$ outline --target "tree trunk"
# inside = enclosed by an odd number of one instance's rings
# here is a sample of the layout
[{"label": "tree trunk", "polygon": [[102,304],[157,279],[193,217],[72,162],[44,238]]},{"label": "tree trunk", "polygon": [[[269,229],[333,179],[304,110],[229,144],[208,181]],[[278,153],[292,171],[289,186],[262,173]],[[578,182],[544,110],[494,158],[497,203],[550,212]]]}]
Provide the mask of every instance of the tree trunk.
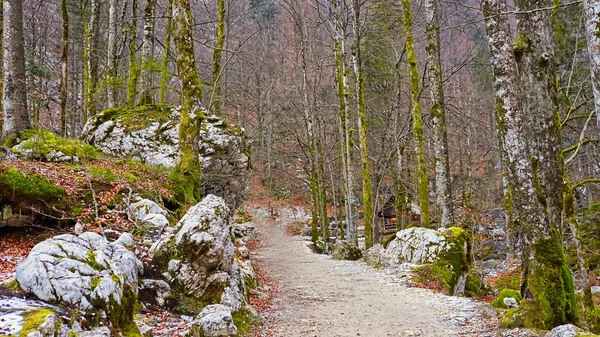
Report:
[{"label": "tree trunk", "polygon": [[23,5],[22,0],[4,0],[3,11],[3,73],[4,77],[3,94],[4,120],[2,134],[2,138],[9,136],[18,136],[20,132],[31,126],[27,110],[27,97],[24,44],[23,23]]},{"label": "tree trunk", "polygon": [[140,105],[147,104],[153,104],[154,102],[153,88],[154,48],[155,12],[156,0],[147,0],[144,10],[144,35],[142,47],[142,63],[140,81],[140,92],[139,103]]},{"label": "tree trunk", "polygon": [[440,36],[438,18],[437,0],[425,0],[425,11],[427,26],[427,44],[426,48],[428,57],[428,63],[429,67],[428,72],[430,84],[431,102],[431,113],[433,122],[434,134],[434,143],[435,155],[434,159],[436,175],[435,179],[437,196],[437,202],[441,217],[440,220],[440,226],[444,228],[454,223],[449,163],[447,136],[447,130],[443,86],[442,72],[440,56]]},{"label": "tree trunk", "polygon": [[[544,45],[552,42],[552,37],[546,19],[547,13],[535,11],[536,19],[520,14],[517,41],[511,46],[510,25],[506,16],[497,14],[506,11],[506,4],[501,0],[485,0],[483,6],[489,44],[491,51],[491,62],[495,78],[498,134],[505,153],[505,167],[510,199],[506,203],[508,214],[514,215],[508,225],[520,247],[523,272],[521,292],[526,301],[525,324],[547,329],[563,323],[576,321],[574,293],[572,275],[566,264],[564,253],[555,224],[551,222],[552,218],[546,211],[542,199],[542,172],[546,167],[540,165],[537,152],[540,148],[536,143],[536,136],[531,136],[532,125],[526,118],[533,114],[540,119],[534,124],[547,122],[547,117],[559,111],[553,106],[553,99],[549,94],[554,83],[552,49]],[[533,3],[517,3],[522,11],[531,11]],[[554,186],[559,190],[554,192],[562,195],[563,181]],[[539,8],[547,5],[536,3],[534,7]]]},{"label": "tree trunk", "polygon": [[408,60],[410,77],[410,90],[411,106],[412,126],[416,145],[417,167],[417,179],[420,213],[421,211],[421,226],[426,227],[430,226],[429,201],[429,194],[426,161],[424,151],[424,138],[423,125],[420,101],[419,74],[415,52],[411,9],[409,0],[402,0],[403,12],[403,21],[405,32],[405,37],[406,51]]},{"label": "tree trunk", "polygon": [[137,0],[132,0],[132,17],[128,33],[129,37],[129,65],[128,74],[127,97],[127,106],[131,107],[135,105],[136,99],[138,92],[138,80],[140,71],[140,67],[138,63],[136,52],[137,52],[137,25],[138,5]]},{"label": "tree trunk", "polygon": [[168,15],[166,28],[165,45],[163,53],[162,63],[161,70],[161,77],[159,97],[159,104],[165,104],[165,95],[167,87],[167,82],[169,74],[169,56],[171,48],[172,30],[172,23],[173,15],[172,17],[173,0],[169,0]]},{"label": "tree trunk", "polygon": [[116,54],[117,44],[116,33],[117,35],[117,14],[118,0],[109,0],[109,15],[107,51],[107,67],[106,71],[107,85],[107,93],[108,107],[113,109],[116,105],[115,98],[116,95],[114,82],[116,78],[117,62]]},{"label": "tree trunk", "polygon": [[597,33],[600,26],[600,0],[583,0],[583,5],[587,43],[589,61],[594,100],[594,106],[598,125],[600,126],[600,35]]},{"label": "tree trunk", "polygon": [[60,97],[61,134],[63,137],[67,137],[68,133],[68,113],[67,109],[68,91],[68,67],[69,45],[69,25],[68,0],[61,0],[61,7],[63,23],[62,28],[62,44],[61,67]]},{"label": "tree trunk", "polygon": [[199,156],[199,135],[201,123],[204,118],[201,108],[201,100],[202,96],[201,83],[196,66],[192,28],[194,24],[189,0],[175,0],[173,9],[176,55],[177,70],[182,89],[181,110],[181,115],[179,131],[179,149],[180,161],[176,169],[184,178],[182,186],[185,191],[187,202],[192,203],[199,201],[201,197],[200,193],[201,167]]},{"label": "tree trunk", "polygon": [[368,249],[373,246],[373,207],[371,178],[368,145],[368,122],[364,96],[364,79],[362,69],[360,23],[360,0],[352,0],[352,8],[354,16],[354,38],[355,40],[352,52],[352,56],[354,72],[356,101],[357,105],[360,150],[362,177],[364,227],[365,237],[365,248]]},{"label": "tree trunk", "polygon": [[211,103],[212,105],[212,110],[215,115],[220,116],[222,107],[221,86],[222,56],[225,40],[225,25],[226,19],[225,4],[225,0],[218,0],[218,14],[216,32],[216,40],[213,53],[213,86]]},{"label": "tree trunk", "polygon": [[340,146],[342,173],[345,198],[346,226],[346,241],[355,245],[358,245],[356,216],[357,212],[355,202],[356,198],[354,195],[354,179],[352,155],[353,150],[351,142],[351,123],[348,108],[348,97],[349,91],[348,87],[347,70],[345,62],[345,33],[342,20],[344,16],[343,2],[338,0],[331,0],[334,7],[334,51],[336,62],[336,80],[338,88],[339,112]]}]

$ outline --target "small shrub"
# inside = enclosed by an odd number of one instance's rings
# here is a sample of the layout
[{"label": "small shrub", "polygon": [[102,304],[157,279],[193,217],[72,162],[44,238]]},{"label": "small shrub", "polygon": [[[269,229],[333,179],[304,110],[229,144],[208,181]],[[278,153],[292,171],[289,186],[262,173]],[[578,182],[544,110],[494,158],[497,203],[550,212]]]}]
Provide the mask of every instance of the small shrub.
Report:
[{"label": "small shrub", "polygon": [[35,174],[25,175],[19,172],[14,168],[9,168],[0,173],[0,184],[5,185],[8,189],[10,191],[21,196],[36,199],[45,200],[47,201],[63,197],[65,194],[64,190],[60,187],[55,185],[44,177]]}]

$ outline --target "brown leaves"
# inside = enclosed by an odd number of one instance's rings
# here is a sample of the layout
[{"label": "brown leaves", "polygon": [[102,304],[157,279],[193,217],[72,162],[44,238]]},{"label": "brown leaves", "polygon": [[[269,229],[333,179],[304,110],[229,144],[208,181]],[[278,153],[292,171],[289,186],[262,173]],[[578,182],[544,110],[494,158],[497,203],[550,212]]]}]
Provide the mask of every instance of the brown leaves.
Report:
[{"label": "brown leaves", "polygon": [[37,241],[36,235],[32,234],[23,235],[23,232],[14,232],[9,234],[0,236],[0,283],[8,280],[13,277],[17,264],[23,261],[27,256]]}]

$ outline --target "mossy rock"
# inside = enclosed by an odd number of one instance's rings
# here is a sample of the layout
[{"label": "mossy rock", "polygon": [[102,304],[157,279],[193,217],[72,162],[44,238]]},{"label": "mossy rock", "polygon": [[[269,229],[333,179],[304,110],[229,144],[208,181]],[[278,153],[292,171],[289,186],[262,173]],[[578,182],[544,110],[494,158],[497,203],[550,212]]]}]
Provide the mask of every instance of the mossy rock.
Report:
[{"label": "mossy rock", "polygon": [[481,292],[480,291],[484,289],[484,285],[482,281],[476,276],[472,274],[468,274],[466,279],[464,295],[467,297],[472,297],[477,295]]},{"label": "mossy rock", "polygon": [[146,104],[128,108],[119,107],[105,110],[100,113],[95,120],[94,125],[96,127],[110,120],[117,122],[125,126],[127,132],[133,132],[141,130],[147,127],[151,124],[157,122],[162,125],[168,121],[170,115],[175,109],[175,107],[166,105],[160,105]]},{"label": "mossy rock", "polygon": [[65,195],[65,191],[60,187],[54,184],[44,177],[34,174],[23,174],[16,169],[11,167],[0,171],[0,186],[4,186],[4,190],[14,195],[15,194],[25,198],[33,199],[37,200],[54,201],[61,198]]},{"label": "mossy rock", "polygon": [[514,298],[517,302],[517,303],[521,302],[522,298],[522,297],[519,291],[514,290],[510,289],[503,289],[500,293],[498,297],[492,301],[492,306],[503,309],[508,309],[508,308],[504,303],[504,299],[507,298]]},{"label": "mossy rock", "polygon": [[102,153],[91,145],[87,144],[76,138],[66,138],[60,137],[47,130],[39,129],[28,129],[21,132],[21,142],[16,146],[12,146],[11,152],[19,154],[23,151],[27,158],[34,159],[46,159],[46,156],[53,151],[61,152],[65,155],[73,158],[77,157],[79,159],[84,160],[97,159]]}]

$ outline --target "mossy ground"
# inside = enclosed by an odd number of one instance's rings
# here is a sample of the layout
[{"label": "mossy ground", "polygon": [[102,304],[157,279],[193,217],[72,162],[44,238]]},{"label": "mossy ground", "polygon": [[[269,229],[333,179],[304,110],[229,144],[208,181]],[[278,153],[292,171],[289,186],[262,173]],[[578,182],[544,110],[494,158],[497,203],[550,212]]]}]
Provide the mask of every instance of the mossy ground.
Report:
[{"label": "mossy ground", "polygon": [[48,316],[54,314],[54,311],[46,308],[41,308],[23,313],[22,315],[24,319],[23,327],[17,336],[26,336],[30,333],[36,331],[38,328],[45,320]]},{"label": "mossy ground", "polygon": [[50,201],[61,198],[65,195],[65,191],[60,187],[54,184],[44,177],[36,174],[23,174],[16,169],[10,167],[0,171],[0,186],[4,186],[5,190],[23,197],[28,198]]},{"label": "mossy ground", "polygon": [[149,105],[141,105],[129,108],[115,108],[105,110],[99,114],[95,125],[99,125],[107,121],[111,120],[120,122],[125,127],[127,132],[131,132],[138,131],[147,127],[152,123],[156,122],[162,124],[168,121],[169,115],[173,112],[174,108],[173,106],[147,104]]},{"label": "mossy ground", "polygon": [[515,290],[509,289],[503,289],[500,293],[498,297],[493,301],[492,300],[492,305],[497,308],[508,309],[508,308],[504,303],[504,299],[507,298],[513,298],[519,303],[522,299],[520,292]]},{"label": "mossy ground", "polygon": [[81,160],[85,161],[100,158],[101,152],[94,147],[81,141],[80,139],[72,138],[62,138],[47,130],[39,129],[29,129],[23,131],[21,134],[21,146],[23,149],[33,151],[33,153],[45,156],[53,150],[61,152],[68,156],[72,157],[76,156]]}]

